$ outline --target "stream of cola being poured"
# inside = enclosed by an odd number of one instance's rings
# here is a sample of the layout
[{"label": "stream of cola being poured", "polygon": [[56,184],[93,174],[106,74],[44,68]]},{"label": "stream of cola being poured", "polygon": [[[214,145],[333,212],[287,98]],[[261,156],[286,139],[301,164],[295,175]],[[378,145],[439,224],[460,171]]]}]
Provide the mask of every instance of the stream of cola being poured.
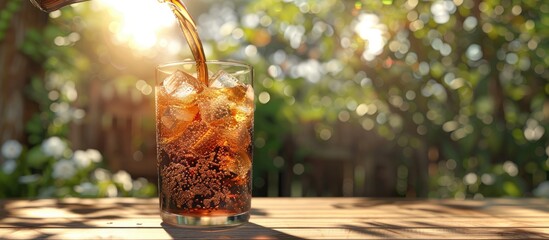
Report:
[{"label": "stream of cola being poured", "polygon": [[162,3],[165,2],[169,4],[172,10],[178,21],[182,31],[188,43],[196,63],[197,73],[197,78],[201,81],[208,85],[208,72],[206,62],[206,60],[201,41],[199,37],[196,25],[193,19],[189,13],[182,0],[157,0]]}]

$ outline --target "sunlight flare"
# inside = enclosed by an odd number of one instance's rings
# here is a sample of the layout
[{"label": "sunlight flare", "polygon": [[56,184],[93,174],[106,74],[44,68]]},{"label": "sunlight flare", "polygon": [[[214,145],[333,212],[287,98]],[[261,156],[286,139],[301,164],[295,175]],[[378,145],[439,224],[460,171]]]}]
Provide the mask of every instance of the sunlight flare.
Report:
[{"label": "sunlight flare", "polygon": [[109,26],[110,31],[115,34],[115,40],[120,43],[128,43],[132,48],[139,49],[146,49],[151,48],[159,43],[158,34],[164,30],[172,27],[177,23],[169,7],[154,0],[101,0],[97,3],[108,8],[111,13],[117,20],[112,22]]}]

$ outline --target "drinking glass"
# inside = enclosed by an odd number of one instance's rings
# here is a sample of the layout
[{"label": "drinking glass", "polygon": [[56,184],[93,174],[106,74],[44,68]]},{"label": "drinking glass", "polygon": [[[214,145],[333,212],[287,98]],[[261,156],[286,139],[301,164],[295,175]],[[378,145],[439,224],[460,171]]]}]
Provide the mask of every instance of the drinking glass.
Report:
[{"label": "drinking glass", "polygon": [[208,81],[197,79],[197,65],[193,60],[157,66],[156,74],[156,133],[160,207],[162,220],[166,223],[177,226],[225,226],[238,225],[248,221],[251,204],[251,181],[254,104],[254,94],[252,86],[253,76],[252,67],[246,64],[232,61],[206,61],[210,76]]}]

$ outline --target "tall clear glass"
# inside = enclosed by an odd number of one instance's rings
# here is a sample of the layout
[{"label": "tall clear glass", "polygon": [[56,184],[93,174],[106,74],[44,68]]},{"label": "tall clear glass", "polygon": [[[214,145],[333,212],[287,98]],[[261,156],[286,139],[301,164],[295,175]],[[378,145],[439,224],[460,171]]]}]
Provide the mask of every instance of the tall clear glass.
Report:
[{"label": "tall clear glass", "polygon": [[196,79],[196,62],[188,61],[157,66],[156,75],[156,112],[157,154],[159,181],[159,192],[161,216],[165,223],[178,226],[225,226],[238,225],[248,221],[251,204],[251,182],[254,105],[254,94],[252,85],[253,73],[252,67],[243,63],[227,61],[210,61],[206,63],[211,75],[207,82]]}]

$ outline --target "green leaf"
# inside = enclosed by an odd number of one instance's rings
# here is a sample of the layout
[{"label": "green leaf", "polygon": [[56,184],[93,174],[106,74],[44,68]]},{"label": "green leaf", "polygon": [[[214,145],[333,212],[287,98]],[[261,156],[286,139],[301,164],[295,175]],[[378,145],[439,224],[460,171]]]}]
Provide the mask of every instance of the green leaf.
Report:
[{"label": "green leaf", "polygon": [[3,31],[7,30],[9,26],[9,23],[6,21],[0,21],[0,30]]},{"label": "green leaf", "polygon": [[8,11],[4,10],[0,11],[0,21],[4,21],[8,22],[11,18],[12,17],[12,13]]},{"label": "green leaf", "polygon": [[6,7],[7,10],[11,12],[15,12],[19,10],[22,1],[9,1]]},{"label": "green leaf", "polygon": [[385,5],[391,5],[393,2],[393,0],[382,0],[382,3]]},{"label": "green leaf", "polygon": [[508,181],[507,181],[503,183],[503,189],[506,194],[506,195],[514,197],[519,197],[522,195],[521,192],[520,188],[518,187],[516,183]]},{"label": "green leaf", "polygon": [[48,162],[49,158],[50,157],[46,155],[41,151],[40,146],[35,146],[29,150],[27,157],[27,161],[26,162],[29,167],[34,168],[42,168],[44,164]]}]

